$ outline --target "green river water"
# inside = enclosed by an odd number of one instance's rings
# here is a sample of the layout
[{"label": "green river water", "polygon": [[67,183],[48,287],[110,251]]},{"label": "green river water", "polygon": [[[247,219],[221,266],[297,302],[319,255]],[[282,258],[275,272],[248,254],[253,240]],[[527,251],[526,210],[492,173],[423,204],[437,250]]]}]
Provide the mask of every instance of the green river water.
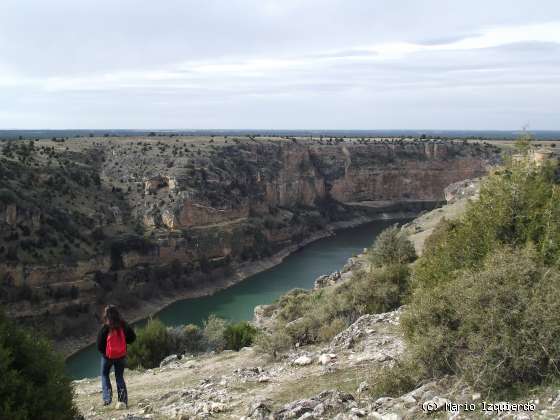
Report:
[{"label": "green river water", "polygon": [[[334,236],[324,238],[310,244],[289,256],[279,265],[248,278],[240,283],[209,296],[177,301],[155,315],[167,325],[172,326],[190,323],[200,324],[212,313],[233,321],[252,319],[254,307],[261,304],[269,304],[286,292],[294,288],[311,288],[316,278],[320,275],[330,273],[341,268],[350,257],[360,252],[366,247],[370,246],[379,232],[397,221],[378,221],[352,228],[338,230]],[[75,379],[99,376],[100,356],[92,344],[68,359],[66,365],[68,373]],[[409,220],[399,220],[400,224]]]}]

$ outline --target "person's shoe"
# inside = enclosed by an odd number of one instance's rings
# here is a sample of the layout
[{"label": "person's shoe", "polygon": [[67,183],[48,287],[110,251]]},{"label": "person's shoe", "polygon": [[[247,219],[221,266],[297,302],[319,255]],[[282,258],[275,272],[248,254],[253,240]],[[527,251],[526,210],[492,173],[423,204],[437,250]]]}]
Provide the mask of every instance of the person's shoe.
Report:
[{"label": "person's shoe", "polygon": [[104,401],[103,404],[105,406],[107,406],[111,404],[111,401]]},{"label": "person's shoe", "polygon": [[115,408],[116,410],[120,410],[128,408],[127,407],[127,405],[123,402],[117,402]]}]

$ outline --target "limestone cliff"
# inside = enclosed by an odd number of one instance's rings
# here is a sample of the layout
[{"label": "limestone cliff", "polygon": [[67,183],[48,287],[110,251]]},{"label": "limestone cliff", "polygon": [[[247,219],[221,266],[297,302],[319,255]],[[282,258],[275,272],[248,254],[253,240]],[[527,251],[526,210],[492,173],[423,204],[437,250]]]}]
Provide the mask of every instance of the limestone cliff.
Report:
[{"label": "limestone cliff", "polygon": [[119,303],[131,317],[147,314],[145,302],[165,301],[227,285],[239,270],[325,233],[334,222],[369,220],[403,210],[410,215],[443,200],[445,187],[451,183],[482,175],[498,154],[492,146],[477,143],[359,139],[171,138],[136,138],[70,139],[61,144],[48,141],[6,143],[0,158],[0,173],[4,181],[0,191],[0,303],[5,305],[10,315],[44,329],[53,336],[88,336],[95,325],[99,306],[109,301]]}]

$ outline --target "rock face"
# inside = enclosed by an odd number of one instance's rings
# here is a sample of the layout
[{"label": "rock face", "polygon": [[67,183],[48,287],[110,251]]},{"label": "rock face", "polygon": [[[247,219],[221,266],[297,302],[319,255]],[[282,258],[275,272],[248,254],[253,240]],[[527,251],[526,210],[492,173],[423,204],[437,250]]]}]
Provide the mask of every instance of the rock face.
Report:
[{"label": "rock face", "polygon": [[[229,160],[221,165],[224,169],[206,177],[204,191],[197,187],[191,178],[174,167],[145,181],[145,191],[164,203],[157,206],[161,213],[168,212],[167,220],[174,219],[174,223],[159,222],[172,229],[178,229],[224,222],[246,217],[255,212],[265,212],[272,207],[316,206],[318,202],[327,199],[342,203],[349,203],[369,201],[399,202],[406,201],[442,201],[443,189],[453,182],[484,173],[487,162],[473,150],[466,150],[464,145],[427,143],[322,145],[279,143],[264,144],[257,143],[223,147],[216,153],[218,162]],[[243,159],[243,174],[231,164],[239,165]],[[172,198],[159,196],[171,193]]]},{"label": "rock face", "polygon": [[[9,315],[46,329],[54,336],[88,335],[96,326],[100,305],[109,301],[119,304],[128,317],[137,316],[134,307],[167,296],[183,296],[226,285],[238,273],[237,279],[253,265],[329,233],[333,223],[373,220],[397,215],[412,216],[444,199],[444,188],[451,183],[483,175],[496,156],[493,149],[475,144],[427,141],[360,141],[353,139],[332,141],[276,139],[213,140],[215,139],[129,139],[78,139],[66,141],[64,147],[41,141],[35,142],[29,153],[35,164],[32,170],[9,155],[1,156],[0,172],[6,180],[0,194],[0,293],[0,303],[5,306]],[[337,279],[325,277],[324,282],[331,283]]]}]

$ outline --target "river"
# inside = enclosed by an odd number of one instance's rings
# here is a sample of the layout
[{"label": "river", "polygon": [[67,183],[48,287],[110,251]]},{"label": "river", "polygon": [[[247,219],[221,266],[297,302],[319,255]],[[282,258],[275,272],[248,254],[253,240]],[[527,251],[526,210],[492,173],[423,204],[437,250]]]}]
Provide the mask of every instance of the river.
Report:
[{"label": "river", "polygon": [[[346,262],[348,258],[359,253],[366,247],[370,246],[379,232],[397,221],[378,221],[351,228],[338,230],[335,235],[314,242],[287,257],[279,265],[250,277],[232,287],[219,291],[212,295],[198,298],[179,300],[154,315],[167,325],[172,326],[190,323],[200,324],[212,313],[224,318],[235,321],[252,319],[254,307],[261,304],[269,304],[281,295],[294,288],[311,288],[316,278],[320,275],[330,273],[341,268]],[[74,380],[86,377],[94,377],[99,375],[99,355],[95,347],[91,345],[69,358],[66,364],[67,371]],[[409,219],[398,221],[403,224]]]}]

